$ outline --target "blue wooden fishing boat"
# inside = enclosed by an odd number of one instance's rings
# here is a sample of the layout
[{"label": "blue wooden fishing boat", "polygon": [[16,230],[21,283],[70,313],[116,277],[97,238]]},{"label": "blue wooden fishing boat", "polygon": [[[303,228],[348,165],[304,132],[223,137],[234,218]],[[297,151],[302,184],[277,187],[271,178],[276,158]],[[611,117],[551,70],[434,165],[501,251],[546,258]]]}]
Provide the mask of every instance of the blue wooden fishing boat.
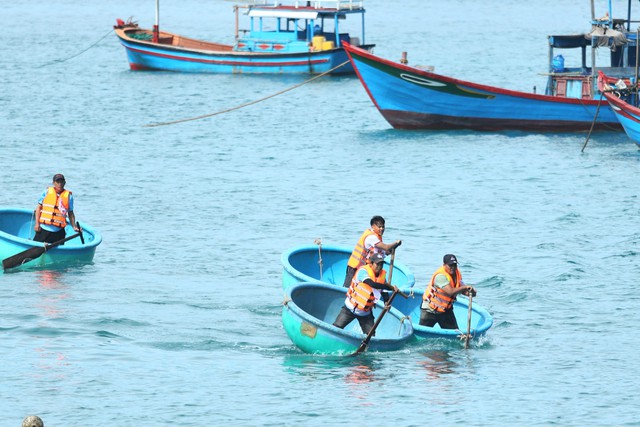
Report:
[{"label": "blue wooden fishing boat", "polygon": [[[23,269],[58,267],[79,264],[90,263],[93,259],[97,247],[102,241],[101,235],[95,228],[81,222],[82,238],[74,238],[67,241],[62,245],[57,246],[45,251],[36,258],[29,260],[25,258],[26,262],[19,267]],[[34,235],[34,214],[33,210],[14,208],[0,208],[0,259],[5,260],[24,251],[36,248],[43,248],[45,244],[31,240]],[[77,234],[69,224],[66,229],[66,235],[70,237]]]},{"label": "blue wooden fishing boat", "polygon": [[[304,282],[325,283],[342,287],[345,277],[347,263],[352,251],[351,249],[330,245],[303,245],[283,252],[281,259],[283,267],[283,290],[295,284]],[[408,267],[394,260],[394,268],[392,278],[393,284],[402,289],[411,289],[415,283],[415,277]],[[389,272],[390,265],[387,259],[384,269]]]},{"label": "blue wooden fishing boat", "polygon": [[[465,81],[378,57],[356,46],[343,44],[362,84],[376,107],[392,127],[399,129],[471,129],[485,131],[518,130],[543,132],[580,131],[596,130],[622,130],[612,110],[606,105],[597,112],[602,97],[596,86],[597,70],[602,69],[609,75],[632,75],[630,65],[636,65],[636,33],[630,32],[631,16],[631,0],[629,0],[627,19],[613,19],[609,0],[609,12],[602,18],[596,19],[593,15],[594,8],[592,3],[592,30],[585,34],[548,36],[549,54],[548,77],[545,94],[530,93],[511,90]],[[582,64],[578,67],[565,67],[563,55],[556,55],[558,49],[581,49]],[[599,47],[611,48],[609,67],[596,66],[596,52]],[[587,47],[591,51],[591,64],[587,63]]]},{"label": "blue wooden fishing boat", "polygon": [[[366,336],[360,329],[359,323],[355,320],[342,330],[332,325],[344,303],[345,297],[345,289],[341,287],[315,282],[317,283],[299,283],[289,287],[285,291],[285,299],[282,315],[283,326],[287,334],[293,343],[304,352],[317,354],[346,355],[354,354]],[[403,321],[403,315],[399,311],[392,307],[382,320],[368,346],[368,351],[391,351],[400,349],[412,339],[413,329],[410,322]],[[374,310],[374,317],[378,317],[383,306],[379,303]]]},{"label": "blue wooden fishing boat", "polygon": [[600,72],[598,79],[599,86],[606,100],[624,129],[628,137],[636,143],[640,148],[640,108],[638,108],[638,98],[637,85],[633,85],[630,81],[624,82]]},{"label": "blue wooden fishing boat", "polygon": [[[156,23],[152,29],[143,29],[133,22],[125,22],[119,19],[114,29],[119,40],[125,48],[131,70],[158,70],[195,73],[301,73],[318,74],[331,71],[332,75],[354,73],[342,45],[343,41],[370,51],[374,45],[365,45],[365,11],[362,0],[318,0],[308,1],[292,0],[276,1],[256,0],[253,4],[246,6],[234,6],[236,17],[235,41],[233,45],[194,39],[159,30],[158,6],[156,2]],[[248,29],[239,29],[241,8],[248,18]],[[349,22],[358,21],[359,32],[348,32],[347,18],[351,18]]]},{"label": "blue wooden fishing boat", "polygon": [[[460,338],[468,333],[467,328],[469,303],[467,297],[458,297],[454,304],[454,313],[460,330],[441,329],[437,324],[432,327],[423,326],[419,324],[422,299],[424,294],[424,290],[414,290],[410,294],[408,298],[396,297],[392,303],[392,307],[396,308],[405,316],[410,318],[413,328],[415,337],[419,340],[434,338]],[[472,302],[471,328],[470,339],[477,338],[485,335],[493,324],[493,319],[489,312],[476,302]]]}]

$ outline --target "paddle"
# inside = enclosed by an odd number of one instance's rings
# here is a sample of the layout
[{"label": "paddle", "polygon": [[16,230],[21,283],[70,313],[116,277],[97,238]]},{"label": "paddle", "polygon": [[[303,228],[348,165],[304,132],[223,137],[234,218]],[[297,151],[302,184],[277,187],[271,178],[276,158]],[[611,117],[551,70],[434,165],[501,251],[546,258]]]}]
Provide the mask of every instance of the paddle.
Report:
[{"label": "paddle", "polygon": [[39,257],[49,250],[79,236],[84,245],[84,238],[80,224],[76,222],[80,231],[73,235],[49,244],[46,243],[42,246],[33,247],[3,260],[2,262],[4,270],[16,267]]},{"label": "paddle", "polygon": [[[391,304],[397,293],[399,293],[406,298],[409,297],[397,289],[392,293],[389,299],[386,303],[382,311],[376,320],[372,328],[367,335],[357,350],[351,355],[356,355],[364,351],[365,351],[377,328],[385,314],[391,309]],[[395,255],[395,248],[393,248],[391,256],[389,278],[388,283],[391,284]]]},{"label": "paddle", "polygon": [[468,348],[469,341],[471,337],[471,326],[472,306],[472,301],[473,295],[470,291],[469,294],[469,306],[468,310],[467,329],[467,333],[465,339],[465,349]]}]

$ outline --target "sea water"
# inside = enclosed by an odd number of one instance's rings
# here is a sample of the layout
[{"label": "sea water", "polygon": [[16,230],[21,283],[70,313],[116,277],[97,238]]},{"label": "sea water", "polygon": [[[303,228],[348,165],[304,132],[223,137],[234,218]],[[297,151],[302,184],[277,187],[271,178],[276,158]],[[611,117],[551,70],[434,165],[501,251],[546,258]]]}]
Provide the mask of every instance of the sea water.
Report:
[{"label": "sea water", "polygon": [[[90,265],[59,270],[0,274],[0,425],[17,427],[28,414],[40,415],[48,426],[355,425],[423,426],[428,425],[640,425],[638,374],[639,275],[638,180],[640,152],[623,133],[594,133],[582,153],[586,133],[554,134],[396,131],[379,115],[356,77],[323,78],[251,106],[204,119],[156,127],[150,125],[210,114],[267,97],[305,81],[309,76],[194,75],[129,71],[124,50],[110,30],[116,19],[132,17],[146,28],[154,24],[154,1],[2,2],[4,28],[0,48],[0,148],[2,167],[0,206],[32,208],[54,173],[64,173],[76,199],[76,218],[101,230],[104,239]],[[414,271],[418,288],[424,288],[445,253],[457,254],[465,281],[477,287],[475,301],[495,317],[487,337],[464,349],[462,343],[434,340],[389,353],[367,353],[354,359],[305,355],[293,345],[282,328],[281,252],[320,239],[323,243],[351,247],[374,214],[387,218],[386,240],[403,239],[396,258]],[[406,50],[410,64],[430,65],[443,74],[519,90],[542,92],[548,59],[546,35],[588,31],[589,5],[573,2],[380,1],[367,0],[367,42],[377,44],[376,53],[395,61]],[[161,3],[161,26],[169,31],[225,42],[233,41],[233,14],[231,1]],[[616,2],[619,17],[627,10]]]}]

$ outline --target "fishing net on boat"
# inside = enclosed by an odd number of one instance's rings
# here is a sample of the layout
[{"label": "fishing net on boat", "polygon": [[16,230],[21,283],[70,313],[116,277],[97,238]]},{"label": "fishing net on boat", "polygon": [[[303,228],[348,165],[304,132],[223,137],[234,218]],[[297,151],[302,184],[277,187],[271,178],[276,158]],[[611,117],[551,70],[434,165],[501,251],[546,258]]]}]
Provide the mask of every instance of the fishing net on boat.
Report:
[{"label": "fishing net on boat", "polygon": [[608,46],[611,50],[615,52],[617,47],[627,44],[627,39],[624,33],[613,29],[594,25],[590,33],[585,34],[585,38],[589,40],[595,39],[595,44],[599,47]]},{"label": "fishing net on boat", "polygon": [[152,34],[147,33],[143,32],[135,32],[127,34],[129,37],[137,40],[148,41],[152,40]]}]

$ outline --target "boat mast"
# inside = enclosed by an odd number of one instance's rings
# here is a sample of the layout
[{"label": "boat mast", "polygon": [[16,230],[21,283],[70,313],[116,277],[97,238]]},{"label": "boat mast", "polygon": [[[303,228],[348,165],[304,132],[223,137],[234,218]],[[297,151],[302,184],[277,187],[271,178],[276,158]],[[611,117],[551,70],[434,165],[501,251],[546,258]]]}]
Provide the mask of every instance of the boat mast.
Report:
[{"label": "boat mast", "polygon": [[159,39],[159,0],[156,0],[156,17],[155,24],[153,28],[153,35],[152,42],[157,43],[158,43]]},{"label": "boat mast", "polygon": [[[596,43],[595,38],[592,34],[591,39],[591,49],[592,47],[591,56],[592,83],[592,88],[596,88],[594,89],[597,90],[596,63]],[[595,5],[594,0],[591,0],[591,14],[592,32],[596,22],[595,21]]]}]

